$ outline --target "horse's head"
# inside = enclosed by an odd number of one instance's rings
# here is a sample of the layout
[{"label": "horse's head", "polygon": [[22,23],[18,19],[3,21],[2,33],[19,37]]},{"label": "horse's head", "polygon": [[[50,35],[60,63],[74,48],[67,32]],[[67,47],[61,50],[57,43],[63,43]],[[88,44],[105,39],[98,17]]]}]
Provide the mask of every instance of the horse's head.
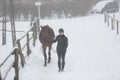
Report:
[{"label": "horse's head", "polygon": [[40,34],[41,38],[48,40],[50,40],[54,39],[54,31],[52,30],[53,29],[48,26],[50,25],[44,25],[46,26],[41,26],[41,30]]},{"label": "horse's head", "polygon": [[46,24],[45,26],[41,26],[41,31],[43,35],[44,33],[44,36],[47,36],[49,33],[49,28]]},{"label": "horse's head", "polygon": [[41,26],[41,29],[49,28],[49,25],[44,25],[46,26]]}]

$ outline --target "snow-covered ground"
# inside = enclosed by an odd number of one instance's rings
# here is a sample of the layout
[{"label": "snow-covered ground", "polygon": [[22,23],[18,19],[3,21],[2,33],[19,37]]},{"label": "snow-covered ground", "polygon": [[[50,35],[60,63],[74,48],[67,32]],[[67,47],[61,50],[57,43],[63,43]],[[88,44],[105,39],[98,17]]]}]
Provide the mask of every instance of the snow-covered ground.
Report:
[{"label": "snow-covered ground", "polygon": [[[24,68],[20,70],[20,80],[74,80],[119,80],[120,78],[120,35],[118,35],[117,36],[116,31],[111,31],[111,29],[104,23],[104,19],[103,15],[98,15],[100,14],[96,15],[93,15],[85,17],[75,18],[70,19],[50,20],[41,20],[41,24],[44,25],[48,24],[49,25],[54,29],[56,35],[58,35],[58,30],[59,28],[63,28],[65,30],[65,34],[68,38],[69,40],[69,44],[68,49],[66,55],[66,64],[65,71],[61,73],[58,72],[57,61],[57,55],[55,50],[56,48],[56,42],[53,46],[52,53],[52,61],[47,67],[43,67],[44,59],[41,51],[41,45],[39,41],[39,40],[35,43],[37,44],[35,48],[32,48],[32,53],[29,58],[27,58],[26,64]],[[4,51],[1,52],[4,53]]]}]

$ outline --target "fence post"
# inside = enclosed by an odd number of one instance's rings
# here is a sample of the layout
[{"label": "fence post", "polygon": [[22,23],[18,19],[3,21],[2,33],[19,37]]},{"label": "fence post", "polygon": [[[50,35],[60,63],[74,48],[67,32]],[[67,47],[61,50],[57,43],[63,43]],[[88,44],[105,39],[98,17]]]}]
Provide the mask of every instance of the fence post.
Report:
[{"label": "fence post", "polygon": [[34,34],[35,36],[34,31],[34,26],[33,29],[33,35],[32,33],[33,39],[33,45],[35,48],[35,41]]},{"label": "fence post", "polygon": [[31,52],[29,42],[29,33],[27,33],[27,55],[29,56]]},{"label": "fence post", "polygon": [[111,16],[111,25],[113,31],[114,28],[114,20]]},{"label": "fence post", "polygon": [[109,15],[107,15],[107,22],[108,20],[107,24],[108,22],[108,28],[109,26]]},{"label": "fence post", "polygon": [[37,31],[38,33],[37,24],[35,21],[33,24],[33,31],[35,32],[34,36],[35,36],[36,39],[37,37]]},{"label": "fence post", "polygon": [[35,26],[35,41],[37,38],[37,26]]},{"label": "fence post", "polygon": [[40,31],[40,25],[39,20],[38,18],[36,22],[37,29],[38,35]]},{"label": "fence post", "polygon": [[117,19],[117,34],[119,34],[119,21]]},{"label": "fence post", "polygon": [[21,43],[20,45],[20,40],[18,38],[17,43],[19,50],[19,52],[21,60],[21,64],[23,68],[24,67],[25,61],[24,55],[22,54]]},{"label": "fence post", "polygon": [[37,37],[37,33],[36,35],[37,30],[36,32],[36,26],[33,26],[33,35],[32,33],[33,37],[33,45],[35,48],[35,44]]},{"label": "fence post", "polygon": [[115,14],[113,14],[113,29],[115,29]]},{"label": "fence post", "polygon": [[104,16],[104,21],[106,24],[107,20],[107,13],[105,11]]},{"label": "fence post", "polygon": [[113,14],[113,18],[115,18],[115,14]]},{"label": "fence post", "polygon": [[14,55],[15,59],[14,66],[13,66],[15,70],[15,75],[14,80],[19,80],[19,67],[18,69],[19,65],[19,59],[18,55],[19,49],[17,47],[14,51]]},{"label": "fence post", "polygon": [[0,71],[0,80],[2,80],[1,72],[1,68]]}]

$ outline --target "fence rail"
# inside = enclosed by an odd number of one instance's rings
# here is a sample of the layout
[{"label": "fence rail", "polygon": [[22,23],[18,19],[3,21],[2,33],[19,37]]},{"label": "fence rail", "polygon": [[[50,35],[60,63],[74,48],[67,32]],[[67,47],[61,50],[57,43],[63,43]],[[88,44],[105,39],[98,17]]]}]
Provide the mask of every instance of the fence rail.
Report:
[{"label": "fence rail", "polygon": [[[33,46],[35,46],[35,44],[37,37],[37,26],[32,25],[30,29],[19,39],[18,40],[17,38],[16,45],[10,53],[0,65],[0,80],[6,80],[6,78],[11,69],[14,68],[15,69],[14,72],[15,70],[15,75],[14,80],[19,80],[19,68],[20,70],[19,66],[20,66],[24,67],[25,63],[25,58],[26,58],[24,53],[23,55],[23,51],[26,47],[27,51],[27,53],[26,51],[28,57],[31,53],[30,45],[30,41],[33,40]],[[14,61],[7,70],[4,76],[2,75],[3,73],[1,71],[3,67],[3,66],[8,60],[11,56],[13,56],[14,54]],[[21,39],[22,41],[25,37],[26,39],[26,41],[24,45],[23,46],[22,48],[21,45]],[[31,34],[32,37],[30,37],[30,33],[32,32],[32,36]],[[21,64],[19,62],[20,59]],[[19,57],[20,55],[20,58]]]},{"label": "fence rail", "polygon": [[[10,30],[6,30],[6,32],[13,32]],[[23,32],[24,33],[26,31],[15,31],[18,32]],[[3,31],[1,28],[0,31]]]},{"label": "fence rail", "polygon": [[115,18],[115,14],[112,15],[112,16],[106,13],[104,13],[104,22],[108,24],[107,25],[109,28],[110,26],[112,30],[116,29],[116,33],[119,34],[119,27],[120,21]]}]

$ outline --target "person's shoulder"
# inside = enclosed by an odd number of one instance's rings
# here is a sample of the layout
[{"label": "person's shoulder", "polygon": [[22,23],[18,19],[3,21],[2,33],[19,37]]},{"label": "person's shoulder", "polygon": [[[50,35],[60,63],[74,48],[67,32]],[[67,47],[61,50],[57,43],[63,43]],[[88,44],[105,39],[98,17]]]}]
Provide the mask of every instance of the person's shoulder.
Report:
[{"label": "person's shoulder", "polygon": [[60,37],[60,35],[58,35],[57,34],[56,39]]},{"label": "person's shoulder", "polygon": [[69,38],[65,35],[63,36],[67,39]]},{"label": "person's shoulder", "polygon": [[63,36],[67,38],[67,36],[65,35]]},{"label": "person's shoulder", "polygon": [[60,37],[60,35],[55,36],[58,37]]}]

